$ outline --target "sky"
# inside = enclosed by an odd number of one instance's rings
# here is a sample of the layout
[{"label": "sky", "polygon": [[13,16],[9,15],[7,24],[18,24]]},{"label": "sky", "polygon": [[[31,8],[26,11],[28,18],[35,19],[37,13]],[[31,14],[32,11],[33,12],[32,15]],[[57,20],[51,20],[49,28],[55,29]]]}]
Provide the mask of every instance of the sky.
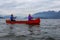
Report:
[{"label": "sky", "polygon": [[27,16],[28,14],[32,14],[32,15],[39,12],[47,11],[51,10],[58,11],[60,10],[60,0],[0,0],[0,15],[8,15],[12,14],[20,16]]}]

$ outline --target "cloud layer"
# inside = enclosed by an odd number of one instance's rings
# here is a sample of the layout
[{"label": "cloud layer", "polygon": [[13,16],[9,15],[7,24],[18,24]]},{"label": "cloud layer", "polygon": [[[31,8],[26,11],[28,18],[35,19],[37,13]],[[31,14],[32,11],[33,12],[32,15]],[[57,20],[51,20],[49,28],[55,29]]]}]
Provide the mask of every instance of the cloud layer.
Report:
[{"label": "cloud layer", "polygon": [[29,14],[33,14],[37,12],[44,11],[52,10],[57,11],[59,11],[60,9],[60,0],[0,0],[0,14],[4,14],[3,13],[7,15],[8,13],[10,15],[12,13],[15,15],[19,15],[20,16],[24,15],[27,16]]}]

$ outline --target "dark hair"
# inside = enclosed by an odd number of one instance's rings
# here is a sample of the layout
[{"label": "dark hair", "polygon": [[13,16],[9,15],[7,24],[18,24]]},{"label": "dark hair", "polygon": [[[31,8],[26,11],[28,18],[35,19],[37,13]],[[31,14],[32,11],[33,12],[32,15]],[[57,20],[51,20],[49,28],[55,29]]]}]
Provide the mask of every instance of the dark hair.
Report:
[{"label": "dark hair", "polygon": [[10,15],[13,16],[13,14]]}]

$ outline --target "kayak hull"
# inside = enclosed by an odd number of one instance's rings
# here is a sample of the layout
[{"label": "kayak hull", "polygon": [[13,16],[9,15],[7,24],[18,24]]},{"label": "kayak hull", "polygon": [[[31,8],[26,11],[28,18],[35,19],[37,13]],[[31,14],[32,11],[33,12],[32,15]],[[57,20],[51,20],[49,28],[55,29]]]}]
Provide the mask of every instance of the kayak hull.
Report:
[{"label": "kayak hull", "polygon": [[26,24],[35,25],[39,25],[40,23],[40,19],[34,19],[36,20],[24,21],[19,20],[21,21],[14,21],[6,20],[6,23],[9,24]]}]

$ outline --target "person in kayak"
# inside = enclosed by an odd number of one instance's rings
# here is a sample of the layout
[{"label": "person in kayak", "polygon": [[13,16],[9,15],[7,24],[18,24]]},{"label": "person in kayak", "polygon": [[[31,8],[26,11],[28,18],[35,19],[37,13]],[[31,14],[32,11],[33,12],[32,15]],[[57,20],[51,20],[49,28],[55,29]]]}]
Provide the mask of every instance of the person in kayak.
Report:
[{"label": "person in kayak", "polygon": [[15,21],[15,16],[14,18],[13,14],[11,14],[10,19],[11,21]]},{"label": "person in kayak", "polygon": [[33,19],[32,18],[31,14],[29,14],[28,19],[29,21]]}]

